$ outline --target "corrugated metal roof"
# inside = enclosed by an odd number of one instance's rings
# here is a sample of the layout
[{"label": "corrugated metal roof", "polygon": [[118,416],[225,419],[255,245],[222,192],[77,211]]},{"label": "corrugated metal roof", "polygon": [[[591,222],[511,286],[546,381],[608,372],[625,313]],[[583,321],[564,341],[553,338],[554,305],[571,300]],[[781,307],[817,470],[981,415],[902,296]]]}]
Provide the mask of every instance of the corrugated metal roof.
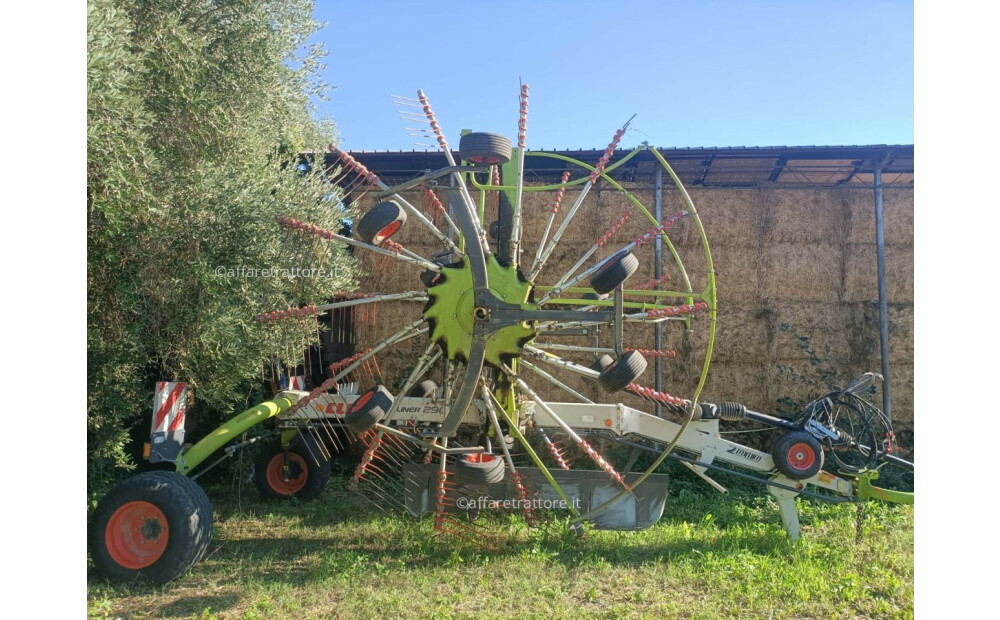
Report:
[{"label": "corrugated metal roof", "polygon": [[[895,187],[913,187],[914,145],[843,145],[838,146],[799,146],[661,147],[657,149],[670,163],[684,184],[692,187],[725,188],[767,186],[823,187],[871,185],[876,164],[881,164],[884,185]],[[359,150],[350,152],[357,160],[392,185],[448,165],[442,152],[425,150],[397,151]],[[650,152],[644,150],[611,173],[614,179],[625,182],[652,183],[656,160]],[[528,156],[525,167],[526,178],[530,182],[556,182],[568,164],[552,158]],[[540,152],[560,154],[593,165],[603,155],[604,149],[531,149]],[[610,167],[633,149],[619,149],[614,152]],[[327,164],[332,166],[336,157],[327,155]]]}]

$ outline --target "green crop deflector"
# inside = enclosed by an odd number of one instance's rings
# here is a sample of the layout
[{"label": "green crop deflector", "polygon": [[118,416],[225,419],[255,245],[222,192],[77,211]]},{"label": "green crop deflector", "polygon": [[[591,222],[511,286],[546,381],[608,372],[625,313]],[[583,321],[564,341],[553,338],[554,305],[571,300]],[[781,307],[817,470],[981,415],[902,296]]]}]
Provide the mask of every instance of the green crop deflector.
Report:
[{"label": "green crop deflector", "polygon": [[280,397],[273,400],[264,402],[241,413],[222,424],[197,443],[181,453],[176,462],[177,472],[186,475],[210,456],[225,445],[249,429],[286,411],[293,403],[290,398]]}]

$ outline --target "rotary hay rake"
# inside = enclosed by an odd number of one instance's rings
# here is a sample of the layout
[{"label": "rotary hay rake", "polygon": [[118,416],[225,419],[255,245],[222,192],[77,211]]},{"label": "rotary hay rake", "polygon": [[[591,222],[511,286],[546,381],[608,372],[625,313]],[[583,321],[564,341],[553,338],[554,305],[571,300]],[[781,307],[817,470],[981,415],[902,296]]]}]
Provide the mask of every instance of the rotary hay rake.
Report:
[{"label": "rotary hay rake", "polygon": [[[720,492],[727,490],[705,473],[718,469],[763,482],[777,501],[783,526],[793,540],[800,535],[794,498],[805,495],[831,501],[860,501],[872,498],[912,503],[912,494],[879,489],[870,484],[886,462],[912,470],[912,464],[894,456],[891,424],[869,400],[877,375],[868,374],[808,405],[794,421],[752,411],[738,403],[701,403],[715,338],[717,306],[715,276],[706,234],[692,199],[662,154],[644,144],[610,163],[630,123],[619,128],[595,166],[555,153],[526,151],[528,87],[522,84],[516,147],[501,134],[465,133],[455,157],[423,91],[414,99],[394,97],[414,135],[433,138],[447,160],[445,167],[392,187],[347,153],[332,148],[337,162],[327,173],[354,207],[372,203],[349,233],[333,231],[282,213],[275,220],[286,232],[291,255],[312,257],[320,244],[353,246],[369,273],[365,292],[337,292],[332,303],[265,312],[256,317],[273,346],[266,353],[273,383],[286,388],[274,398],[235,417],[192,446],[183,443],[183,387],[167,384],[158,392],[149,461],[171,463],[177,472],[149,472],[130,477],[103,500],[93,515],[91,547],[95,564],[110,576],[168,581],[185,571],[205,553],[211,533],[211,506],[194,479],[244,446],[274,438],[255,466],[256,485],[268,496],[314,498],[330,480],[330,461],[355,443],[363,454],[348,485],[381,509],[433,516],[435,530],[491,546],[483,527],[470,520],[483,507],[515,508],[531,527],[540,522],[540,507],[558,506],[570,511],[570,528],[643,529],[662,517],[667,494],[667,476],[653,472],[668,458],[677,460]],[[640,384],[649,358],[678,362],[675,350],[626,347],[626,335],[652,323],[673,329],[678,341],[701,342],[690,383],[668,393]],[[555,251],[599,182],[622,194],[631,206],[593,240],[562,274],[551,268],[565,259]],[[675,185],[685,208],[662,221],[609,173],[647,149]],[[349,314],[358,351],[323,369],[319,363],[320,317],[332,316],[339,330]],[[719,422],[751,420],[781,431],[769,453],[721,437]],[[424,341],[407,376],[392,389],[378,362],[379,354]],[[530,156],[556,160],[566,168],[558,184],[527,186],[524,161]],[[376,323],[381,304],[409,304],[420,316],[386,335]],[[650,280],[626,287],[655,243],[667,249],[667,269]],[[427,257],[393,239],[406,226],[418,226],[440,249]],[[630,463],[620,472],[590,441],[632,448]],[[412,272],[412,291],[376,292],[394,275],[396,263]],[[615,401],[615,394],[630,394],[664,411],[661,417]],[[599,389],[607,403],[595,402],[570,385],[574,376]],[[274,424],[268,432],[233,446],[231,440],[266,420]],[[628,472],[640,450],[657,455],[645,472]],[[547,192],[546,209],[528,213],[526,194]],[[697,244],[674,245],[670,234],[687,227]],[[527,247],[526,220],[543,229],[532,251]],[[540,386],[569,395],[568,403],[543,399]],[[449,181],[447,208],[436,193],[439,180]],[[615,239],[639,221],[647,222],[630,240]],[[591,468],[571,469],[569,448]],[[835,460],[836,474],[823,469],[826,453]],[[403,195],[420,192],[419,208]],[[580,335],[591,336],[591,345],[573,344]]]}]

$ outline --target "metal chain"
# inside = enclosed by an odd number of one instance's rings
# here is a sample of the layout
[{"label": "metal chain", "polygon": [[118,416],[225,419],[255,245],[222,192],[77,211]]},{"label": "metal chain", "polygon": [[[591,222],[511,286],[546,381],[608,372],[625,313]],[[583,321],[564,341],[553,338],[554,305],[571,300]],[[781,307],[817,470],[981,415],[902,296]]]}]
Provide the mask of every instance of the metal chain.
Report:
[{"label": "metal chain", "polygon": [[863,537],[863,528],[865,516],[865,508],[866,502],[862,501],[857,504],[856,528],[855,544],[861,544]]}]

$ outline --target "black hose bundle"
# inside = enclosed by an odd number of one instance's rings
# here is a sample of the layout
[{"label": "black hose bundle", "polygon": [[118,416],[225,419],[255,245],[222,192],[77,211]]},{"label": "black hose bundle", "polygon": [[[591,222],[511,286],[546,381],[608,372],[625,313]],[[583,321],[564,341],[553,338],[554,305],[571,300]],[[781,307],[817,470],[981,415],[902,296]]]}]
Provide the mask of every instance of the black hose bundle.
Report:
[{"label": "black hose bundle", "polygon": [[880,464],[884,455],[891,455],[895,449],[891,421],[869,398],[876,392],[875,379],[882,381],[882,376],[876,373],[866,373],[852,380],[845,389],[836,389],[827,395],[808,404],[797,421],[804,429],[813,424],[820,424],[827,432],[822,440],[830,448],[829,453],[842,471],[852,473],[875,468]]}]

